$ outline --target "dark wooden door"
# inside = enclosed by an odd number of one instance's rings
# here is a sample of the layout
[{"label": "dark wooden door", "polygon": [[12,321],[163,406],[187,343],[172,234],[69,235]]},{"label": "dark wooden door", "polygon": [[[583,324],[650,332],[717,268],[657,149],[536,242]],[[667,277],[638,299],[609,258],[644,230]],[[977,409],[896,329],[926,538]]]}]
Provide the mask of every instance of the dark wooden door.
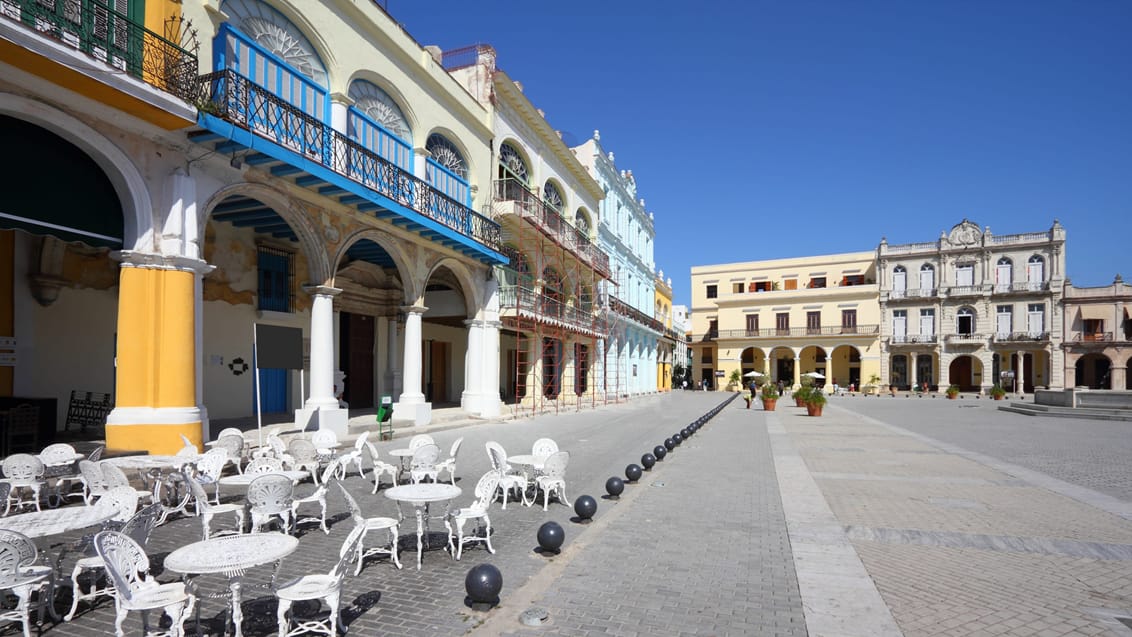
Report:
[{"label": "dark wooden door", "polygon": [[340,319],[340,364],[345,375],[343,400],[348,403],[350,408],[370,408],[375,406],[374,393],[374,318],[370,316],[343,312]]},{"label": "dark wooden door", "polygon": [[972,365],[972,360],[970,356],[960,356],[951,363],[949,383],[959,386],[961,391],[972,391],[977,388],[973,386]]}]

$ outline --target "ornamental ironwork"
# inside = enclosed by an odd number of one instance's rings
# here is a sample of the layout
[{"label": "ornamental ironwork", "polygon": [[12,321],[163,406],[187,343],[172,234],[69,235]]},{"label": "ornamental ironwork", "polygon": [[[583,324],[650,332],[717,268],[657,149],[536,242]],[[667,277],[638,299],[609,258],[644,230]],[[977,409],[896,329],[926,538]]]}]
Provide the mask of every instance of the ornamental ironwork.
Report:
[{"label": "ornamental ironwork", "polygon": [[411,140],[412,136],[410,127],[407,120],[402,111],[393,98],[381,88],[370,82],[362,80],[358,80],[351,83],[347,96],[354,101],[355,107],[391,133],[403,140]]},{"label": "ornamental ironwork", "polygon": [[561,193],[557,187],[553,183],[548,181],[544,184],[543,191],[543,201],[557,212],[561,212],[564,205],[564,201]]},{"label": "ornamental ironwork", "polygon": [[510,143],[503,143],[500,147],[500,167],[502,172],[501,177],[508,178],[513,178],[525,184],[529,181],[527,165],[521,155]]},{"label": "ornamental ironwork", "polygon": [[221,11],[229,17],[228,22],[247,35],[258,44],[309,78],[325,86],[328,80],[325,66],[310,42],[294,24],[275,9],[257,0],[226,0],[220,7]]},{"label": "ornamental ironwork", "polygon": [[467,163],[462,155],[452,142],[442,135],[434,133],[429,135],[426,144],[426,148],[432,156],[432,159],[451,172],[461,178],[466,180],[468,176]]}]

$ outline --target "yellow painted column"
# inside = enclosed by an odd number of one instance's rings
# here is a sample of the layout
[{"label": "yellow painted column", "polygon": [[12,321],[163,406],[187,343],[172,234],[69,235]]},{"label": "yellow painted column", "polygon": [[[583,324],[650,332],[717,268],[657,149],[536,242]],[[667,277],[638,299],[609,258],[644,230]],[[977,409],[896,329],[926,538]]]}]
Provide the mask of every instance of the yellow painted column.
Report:
[{"label": "yellow painted column", "polygon": [[158,454],[172,454],[183,446],[182,434],[200,448],[203,442],[201,410],[196,403],[196,279],[211,268],[199,260],[124,252],[119,284],[116,403],[106,425],[106,446],[112,450],[138,450]]}]

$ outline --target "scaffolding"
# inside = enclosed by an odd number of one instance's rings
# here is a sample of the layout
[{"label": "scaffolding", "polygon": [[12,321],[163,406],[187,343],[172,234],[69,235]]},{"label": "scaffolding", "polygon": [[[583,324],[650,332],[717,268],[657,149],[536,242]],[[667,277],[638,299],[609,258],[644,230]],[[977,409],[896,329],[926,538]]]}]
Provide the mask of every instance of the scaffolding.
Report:
[{"label": "scaffolding", "polygon": [[599,283],[610,278],[608,257],[582,230],[569,222],[555,206],[534,193],[519,179],[508,177],[495,180],[493,196],[496,216],[503,228],[504,251],[512,261],[500,287],[501,342],[507,379],[501,393],[515,416],[591,408],[607,401],[603,345],[607,344],[606,314],[598,301]]}]

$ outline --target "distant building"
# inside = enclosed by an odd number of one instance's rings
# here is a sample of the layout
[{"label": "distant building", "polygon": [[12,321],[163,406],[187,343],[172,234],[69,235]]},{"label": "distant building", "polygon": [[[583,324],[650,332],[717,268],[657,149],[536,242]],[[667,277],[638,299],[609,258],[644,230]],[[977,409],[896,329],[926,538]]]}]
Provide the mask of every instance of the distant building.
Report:
[{"label": "distant building", "polygon": [[689,331],[692,327],[689,318],[688,307],[684,305],[672,305],[672,328],[677,337],[674,352],[674,365],[684,366],[685,376],[691,378],[688,374],[692,368],[691,352],[688,346]]},{"label": "distant building", "polygon": [[672,389],[672,377],[675,349],[678,337],[672,328],[672,290],[671,279],[665,280],[663,276],[663,271],[658,271],[655,280],[655,311],[654,316],[661,324],[664,330],[658,339],[656,350],[656,391],[668,391]]},{"label": "distant building", "polygon": [[1098,389],[1132,390],[1132,378],[1127,371],[1132,356],[1132,286],[1117,275],[1111,285],[1096,287],[1075,287],[1066,279],[1064,286],[1063,304],[1064,326],[1062,343],[1065,359],[1065,387],[1086,387]]}]

